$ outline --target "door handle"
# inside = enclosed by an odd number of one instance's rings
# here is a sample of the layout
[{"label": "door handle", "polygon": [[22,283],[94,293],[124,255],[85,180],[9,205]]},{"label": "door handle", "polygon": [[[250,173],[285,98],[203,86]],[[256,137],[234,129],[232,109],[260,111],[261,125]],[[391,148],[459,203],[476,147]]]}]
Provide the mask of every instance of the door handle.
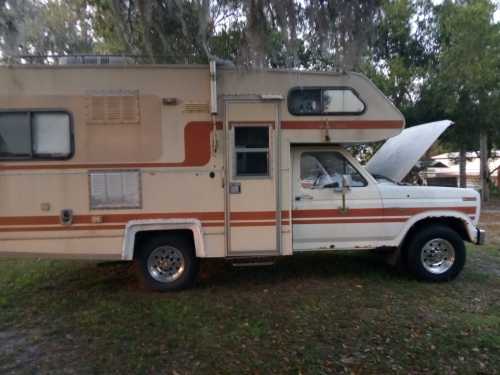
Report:
[{"label": "door handle", "polygon": [[295,197],[296,202],[297,201],[304,200],[312,200],[314,199],[312,195],[309,195],[305,194],[303,195],[299,195]]}]

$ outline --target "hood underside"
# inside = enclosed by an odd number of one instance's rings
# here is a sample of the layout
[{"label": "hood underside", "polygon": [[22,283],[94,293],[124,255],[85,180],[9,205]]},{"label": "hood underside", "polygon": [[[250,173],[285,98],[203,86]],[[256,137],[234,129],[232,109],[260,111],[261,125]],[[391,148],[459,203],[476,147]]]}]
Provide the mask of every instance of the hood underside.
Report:
[{"label": "hood underside", "polygon": [[444,120],[411,127],[402,131],[400,134],[387,140],[383,145],[367,163],[366,168],[371,174],[383,176],[396,182],[400,182],[408,174],[418,161],[445,130],[454,123],[449,120]]}]

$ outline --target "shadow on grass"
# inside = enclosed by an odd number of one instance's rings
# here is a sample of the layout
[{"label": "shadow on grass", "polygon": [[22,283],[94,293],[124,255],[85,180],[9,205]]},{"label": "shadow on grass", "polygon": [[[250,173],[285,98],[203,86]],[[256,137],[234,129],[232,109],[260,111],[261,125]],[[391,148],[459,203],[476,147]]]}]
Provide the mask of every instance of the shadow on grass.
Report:
[{"label": "shadow on grass", "polygon": [[[222,259],[202,259],[198,280],[194,288],[199,291],[212,288],[233,290],[239,288],[244,289],[254,287],[267,289],[279,285],[315,284],[326,281],[339,284],[346,283],[363,282],[396,284],[400,286],[415,281],[410,275],[385,264],[383,254],[370,252],[336,252],[325,253],[307,253],[277,258],[276,263],[271,266],[233,267],[229,261]],[[84,261],[24,260],[0,260],[0,287],[26,292],[37,290],[49,292],[55,290],[70,292],[97,291],[101,293],[114,293],[118,291],[143,293],[145,289],[139,284],[134,264],[129,262],[109,262],[99,263]],[[500,264],[491,260],[495,258],[489,255],[490,249],[480,249],[475,247],[469,249],[469,257],[464,273],[457,279],[462,281],[485,282],[494,277]],[[494,268],[495,274],[490,270]]]},{"label": "shadow on grass", "polygon": [[[201,262],[200,273],[195,288],[199,290],[207,288],[246,288],[251,287],[270,288],[278,284],[315,283],[327,280],[343,282],[347,280],[354,281],[397,281],[408,280],[408,276],[397,271],[385,263],[383,257],[379,254],[367,253],[338,253],[334,254],[302,254],[277,259],[276,263],[270,266],[235,267],[227,260],[206,259]],[[132,263],[124,262],[93,263],[85,262],[64,262],[45,274],[44,279],[38,285],[42,290],[59,289],[70,290],[97,289],[101,292],[115,292],[119,290],[133,292],[140,292],[144,291],[137,280],[135,267]]]},{"label": "shadow on grass", "polygon": [[229,263],[225,261],[207,260],[203,262],[199,283],[199,287],[210,286],[224,286],[233,285],[244,286],[249,285],[272,286],[278,283],[298,281],[302,282],[323,280],[327,279],[338,280],[356,278],[362,280],[387,279],[405,277],[394,269],[386,264],[381,255],[365,253],[361,254],[337,253],[339,254],[303,254],[280,258],[271,266],[241,267],[234,267]]}]

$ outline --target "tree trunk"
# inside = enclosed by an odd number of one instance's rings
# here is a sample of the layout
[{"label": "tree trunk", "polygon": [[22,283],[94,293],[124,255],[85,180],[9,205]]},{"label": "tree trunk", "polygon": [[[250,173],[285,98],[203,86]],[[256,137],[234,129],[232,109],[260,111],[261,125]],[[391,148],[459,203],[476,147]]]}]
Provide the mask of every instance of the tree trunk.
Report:
[{"label": "tree trunk", "polygon": [[459,158],[459,185],[462,189],[466,187],[466,152],[464,145],[460,145]]},{"label": "tree trunk", "polygon": [[484,130],[480,130],[480,181],[481,193],[482,201],[485,202],[489,200],[489,191],[488,176],[489,172],[488,159],[488,139],[487,134]]}]

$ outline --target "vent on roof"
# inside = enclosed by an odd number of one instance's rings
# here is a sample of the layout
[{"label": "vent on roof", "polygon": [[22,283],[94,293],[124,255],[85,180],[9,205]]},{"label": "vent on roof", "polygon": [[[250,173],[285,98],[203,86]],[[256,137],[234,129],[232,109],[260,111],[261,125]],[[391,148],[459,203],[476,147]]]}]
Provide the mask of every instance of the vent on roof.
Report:
[{"label": "vent on roof", "polygon": [[184,106],[184,112],[191,113],[197,113],[195,112],[204,113],[208,113],[209,111],[209,104],[207,103],[186,103]]},{"label": "vent on roof", "polygon": [[138,91],[121,91],[119,92],[95,92],[87,96],[87,124],[91,125],[136,124],[140,124],[140,107]]},{"label": "vent on roof", "polygon": [[112,65],[129,64],[134,63],[134,60],[129,57],[125,56],[101,55],[71,55],[67,56],[62,56],[58,57],[58,63],[61,65]]}]

